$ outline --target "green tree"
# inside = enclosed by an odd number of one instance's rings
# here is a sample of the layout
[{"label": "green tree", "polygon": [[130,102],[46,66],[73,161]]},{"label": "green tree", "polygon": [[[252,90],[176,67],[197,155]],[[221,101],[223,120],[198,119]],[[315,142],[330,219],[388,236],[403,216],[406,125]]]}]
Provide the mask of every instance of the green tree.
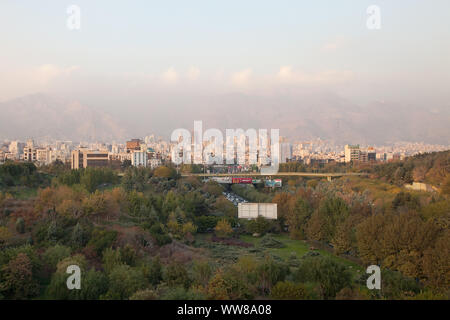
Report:
[{"label": "green tree", "polygon": [[16,221],[16,231],[21,234],[25,233],[25,222],[23,218],[21,217],[19,217]]},{"label": "green tree", "polygon": [[298,198],[295,204],[294,209],[287,217],[287,224],[289,229],[290,237],[293,239],[305,239],[305,231],[307,222],[311,216],[312,212],[311,208],[306,200],[302,198]]},{"label": "green tree", "polygon": [[164,276],[165,281],[170,287],[174,287],[181,286],[187,289],[190,287],[191,283],[192,282],[186,269],[183,264],[176,263],[174,262],[169,265],[166,269]]},{"label": "green tree", "polygon": [[325,299],[334,298],[339,291],[351,284],[351,274],[346,270],[346,266],[327,257],[315,256],[304,259],[294,276],[295,280],[301,282],[313,282],[318,283],[321,294]]},{"label": "green tree", "polygon": [[272,225],[271,224],[269,220],[261,216],[258,216],[257,218],[248,222],[246,228],[248,232],[252,234],[256,233],[260,235],[263,235],[267,233],[270,229]]},{"label": "green tree", "polygon": [[146,288],[148,283],[146,278],[141,270],[137,268],[133,268],[127,265],[117,265],[109,274],[109,288],[106,294],[101,297],[103,299],[115,299],[119,300],[128,299],[136,292],[139,290],[142,290]]},{"label": "green tree", "polygon": [[298,300],[307,299],[308,295],[306,287],[302,284],[298,283],[297,284],[287,281],[282,281],[284,282],[279,282],[272,288],[271,293],[271,298],[278,300]]},{"label": "green tree", "polygon": [[56,268],[57,264],[62,260],[68,257],[70,257],[71,253],[71,249],[68,247],[61,245],[58,244],[56,245],[48,248],[44,253],[42,257],[46,264],[52,267],[52,268]]}]

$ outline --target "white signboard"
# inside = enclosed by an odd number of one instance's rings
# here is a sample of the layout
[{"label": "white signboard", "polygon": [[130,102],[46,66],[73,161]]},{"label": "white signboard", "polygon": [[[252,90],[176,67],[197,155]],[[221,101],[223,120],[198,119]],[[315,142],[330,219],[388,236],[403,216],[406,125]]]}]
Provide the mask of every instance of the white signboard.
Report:
[{"label": "white signboard", "polygon": [[243,219],[256,219],[259,215],[267,219],[277,219],[277,203],[238,203],[238,218]]}]

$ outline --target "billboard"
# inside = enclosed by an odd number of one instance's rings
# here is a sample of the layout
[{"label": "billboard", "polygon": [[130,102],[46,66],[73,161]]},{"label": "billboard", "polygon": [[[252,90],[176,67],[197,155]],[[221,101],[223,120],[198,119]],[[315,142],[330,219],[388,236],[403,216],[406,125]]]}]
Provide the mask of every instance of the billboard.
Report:
[{"label": "billboard", "polygon": [[280,179],[275,179],[271,180],[265,180],[265,186],[268,187],[273,187],[271,188],[278,187],[282,187],[282,180]]},{"label": "billboard", "polygon": [[232,178],[232,183],[235,184],[252,184],[252,178]]},{"label": "billboard", "polygon": [[277,219],[277,203],[238,203],[238,218],[243,219],[256,219],[259,215],[267,219]]},{"label": "billboard", "polygon": [[232,178],[230,177],[213,177],[211,178],[214,182],[215,181],[219,183],[223,183],[227,184],[232,183]]}]

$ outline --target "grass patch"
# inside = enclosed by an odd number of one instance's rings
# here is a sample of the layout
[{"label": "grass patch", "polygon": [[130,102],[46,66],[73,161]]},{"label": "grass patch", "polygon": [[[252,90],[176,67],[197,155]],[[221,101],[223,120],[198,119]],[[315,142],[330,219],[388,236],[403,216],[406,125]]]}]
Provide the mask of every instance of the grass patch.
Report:
[{"label": "grass patch", "polygon": [[[297,258],[300,258],[310,251],[309,249],[310,245],[306,241],[300,240],[295,240],[291,239],[285,234],[275,234],[271,237],[285,244],[285,248],[263,248],[259,246],[259,244],[262,238],[257,238],[250,235],[241,235],[241,240],[254,244],[256,248],[260,248],[265,251],[273,255],[281,258],[283,260],[287,262],[293,251],[296,254]],[[353,273],[357,274],[361,274],[363,272],[363,268],[355,262],[349,260],[342,257],[337,256],[325,250],[320,250],[314,250],[319,253],[323,256],[329,257],[343,264],[353,271]]]}]

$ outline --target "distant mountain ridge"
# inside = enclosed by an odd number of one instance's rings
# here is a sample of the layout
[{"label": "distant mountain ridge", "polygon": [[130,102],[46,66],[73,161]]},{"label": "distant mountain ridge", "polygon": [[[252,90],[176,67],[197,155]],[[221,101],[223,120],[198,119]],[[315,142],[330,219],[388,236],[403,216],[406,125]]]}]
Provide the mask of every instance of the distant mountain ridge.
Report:
[{"label": "distant mountain ridge", "polygon": [[193,120],[203,120],[204,130],[208,128],[217,128],[223,131],[227,128],[280,128],[280,135],[296,140],[306,140],[318,138],[332,141],[338,144],[350,143],[373,144],[380,144],[397,141],[410,141],[450,145],[450,109],[445,107],[428,109],[403,105],[395,105],[384,102],[377,102],[364,106],[357,105],[337,95],[328,93],[302,92],[294,96],[279,94],[268,97],[240,93],[201,97],[172,95],[163,97],[150,95],[146,101],[128,101],[124,105],[88,106],[76,101],[43,94],[35,94],[0,103],[0,139],[21,139],[47,137],[77,141],[121,141],[133,137],[142,137],[152,133],[164,136],[168,139],[173,130],[180,127],[193,130]]},{"label": "distant mountain ridge", "polygon": [[39,93],[22,97],[6,102],[0,104],[0,111],[2,115],[0,119],[0,138],[3,138],[24,140],[28,138],[38,138],[49,137],[60,140],[87,141],[108,141],[124,139],[126,135],[124,130],[117,121],[107,114],[84,105],[76,101],[65,100],[61,98]]}]

